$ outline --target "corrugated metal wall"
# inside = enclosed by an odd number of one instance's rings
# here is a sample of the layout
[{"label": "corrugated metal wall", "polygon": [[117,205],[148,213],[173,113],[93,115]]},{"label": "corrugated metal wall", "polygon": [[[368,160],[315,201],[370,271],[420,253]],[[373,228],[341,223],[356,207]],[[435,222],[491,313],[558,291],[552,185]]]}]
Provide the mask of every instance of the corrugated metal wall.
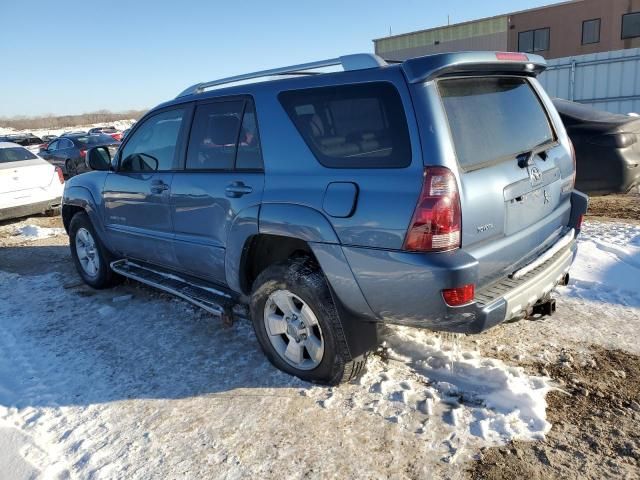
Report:
[{"label": "corrugated metal wall", "polygon": [[550,95],[590,105],[598,109],[616,113],[640,112],[640,48],[554,59],[548,61],[548,69],[538,78]]}]

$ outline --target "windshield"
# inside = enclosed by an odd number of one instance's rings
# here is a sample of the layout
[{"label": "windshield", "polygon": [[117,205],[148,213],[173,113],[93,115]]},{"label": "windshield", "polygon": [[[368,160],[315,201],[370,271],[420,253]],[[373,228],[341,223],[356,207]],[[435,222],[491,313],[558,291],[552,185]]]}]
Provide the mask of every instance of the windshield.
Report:
[{"label": "windshield", "polygon": [[476,168],[488,163],[507,158],[514,158],[517,154],[529,151],[554,139],[553,133],[544,109],[528,81],[524,78],[490,77],[482,78],[470,77],[445,80],[439,81],[439,89],[448,119],[459,164],[466,169]]},{"label": "windshield", "polygon": [[83,145],[92,145],[107,144],[111,144],[115,142],[111,136],[103,134],[96,134],[98,135],[93,135],[79,136],[74,138],[75,141]]},{"label": "windshield", "polygon": [[26,149],[21,147],[10,147],[8,148],[0,148],[0,163],[6,163],[20,161],[36,159],[37,157]]}]

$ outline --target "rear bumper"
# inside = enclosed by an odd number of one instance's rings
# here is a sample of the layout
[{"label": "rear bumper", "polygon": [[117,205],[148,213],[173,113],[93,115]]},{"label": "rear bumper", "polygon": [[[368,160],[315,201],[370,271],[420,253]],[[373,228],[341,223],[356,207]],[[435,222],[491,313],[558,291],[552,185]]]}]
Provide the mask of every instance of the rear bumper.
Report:
[{"label": "rear bumper", "polygon": [[577,252],[576,240],[573,240],[570,245],[560,251],[546,262],[522,278],[518,281],[506,278],[489,286],[484,288],[476,294],[475,302],[469,306],[456,309],[449,308],[447,331],[467,333],[479,333],[503,322],[524,317],[531,312],[532,307],[541,300],[548,298],[555,287],[562,283],[569,270]]},{"label": "rear bumper", "polygon": [[36,214],[40,214],[58,207],[61,205],[61,198],[59,197],[50,200],[15,206],[0,209],[0,221],[13,218],[18,218]]},{"label": "rear bumper", "polygon": [[[366,301],[379,321],[442,331],[466,333],[479,333],[498,324],[524,315],[540,300],[549,296],[554,287],[564,279],[575,257],[577,250],[575,238],[570,238],[568,243],[543,263],[516,280],[506,277],[480,288],[473,303],[462,307],[448,307],[442,297],[442,290],[469,284],[478,284],[480,266],[477,259],[463,250],[433,254],[426,254],[347,247],[343,247],[344,254],[353,272]],[[573,192],[571,200],[572,205],[569,224],[562,234],[566,235],[573,228],[577,235],[580,216],[586,213],[588,198],[579,192]]]}]

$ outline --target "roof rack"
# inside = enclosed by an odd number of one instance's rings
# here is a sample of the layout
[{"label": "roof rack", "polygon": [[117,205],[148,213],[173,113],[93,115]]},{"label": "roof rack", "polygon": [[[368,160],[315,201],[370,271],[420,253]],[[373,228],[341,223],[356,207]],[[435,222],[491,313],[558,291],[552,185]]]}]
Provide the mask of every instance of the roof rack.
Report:
[{"label": "roof rack", "polygon": [[282,75],[290,75],[311,74],[310,70],[341,65],[345,71],[375,68],[388,65],[386,61],[374,54],[361,53],[342,56],[336,58],[266,70],[224,78],[220,79],[196,84],[189,87],[179,94],[176,98],[202,93],[208,88],[225,84],[271,76]]}]

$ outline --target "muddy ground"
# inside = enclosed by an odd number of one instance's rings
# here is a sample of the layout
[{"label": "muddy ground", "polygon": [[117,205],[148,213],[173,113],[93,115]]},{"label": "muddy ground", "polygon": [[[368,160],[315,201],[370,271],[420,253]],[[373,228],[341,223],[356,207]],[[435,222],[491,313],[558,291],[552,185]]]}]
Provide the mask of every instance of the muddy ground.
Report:
[{"label": "muddy ground", "polygon": [[640,357],[624,352],[595,348],[588,355],[567,351],[562,353],[555,364],[550,365],[530,364],[527,368],[539,374],[548,375],[558,383],[558,389],[547,396],[548,403],[547,416],[553,426],[544,441],[534,443],[526,442],[515,442],[504,447],[486,449],[468,473],[471,478],[492,480],[525,478],[531,480],[555,478],[593,479],[612,478],[640,478]]},{"label": "muddy ground", "polygon": [[587,217],[604,220],[611,219],[623,219],[626,221],[640,221],[640,193],[632,193],[624,195],[611,195],[595,197],[590,197],[589,206]]}]

